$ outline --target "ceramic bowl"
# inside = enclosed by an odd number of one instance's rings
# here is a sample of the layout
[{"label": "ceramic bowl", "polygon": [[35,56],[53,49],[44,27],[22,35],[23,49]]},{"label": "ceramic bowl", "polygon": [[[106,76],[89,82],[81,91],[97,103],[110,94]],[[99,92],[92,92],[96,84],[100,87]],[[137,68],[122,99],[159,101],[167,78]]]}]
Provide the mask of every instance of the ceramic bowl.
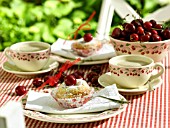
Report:
[{"label": "ceramic bowl", "polygon": [[[138,88],[144,85],[150,80],[150,81],[157,78],[163,74],[164,72],[164,67],[161,63],[157,62],[153,62],[155,61],[149,57],[148,57],[141,55],[122,55],[111,58],[109,61],[109,68],[112,75],[112,77],[115,82],[115,83],[124,88],[129,88],[133,89],[134,88]],[[159,72],[158,72],[155,74],[153,74],[153,71],[157,69],[159,68]]]},{"label": "ceramic bowl", "polygon": [[23,71],[30,72],[40,71],[48,62],[50,57],[51,51],[51,45],[47,43],[43,42],[29,41],[25,41],[27,42],[19,42],[14,44],[9,47],[5,48],[4,52],[9,61],[13,62],[17,67]]},{"label": "ceramic bowl", "polygon": [[134,42],[124,41],[112,38],[111,36],[110,39],[110,40],[114,48],[117,55],[132,54],[144,55],[149,57],[153,59],[155,62],[159,62],[163,60],[167,54],[170,48],[170,40],[166,40],[157,42]]}]

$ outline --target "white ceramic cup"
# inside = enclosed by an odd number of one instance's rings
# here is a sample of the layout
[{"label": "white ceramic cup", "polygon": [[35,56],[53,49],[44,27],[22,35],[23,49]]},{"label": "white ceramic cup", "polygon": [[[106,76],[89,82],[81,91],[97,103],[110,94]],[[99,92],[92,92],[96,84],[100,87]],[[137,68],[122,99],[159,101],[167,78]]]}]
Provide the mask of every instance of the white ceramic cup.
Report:
[{"label": "white ceramic cup", "polygon": [[50,44],[42,42],[28,41],[26,42],[21,42],[14,44],[9,47],[8,47],[4,50],[5,54],[9,61],[11,61],[19,68],[24,71],[37,71],[42,69],[47,63],[50,57],[51,49],[51,48]]},{"label": "white ceramic cup", "polygon": [[[109,67],[111,74],[112,78],[114,79],[115,83],[124,88],[137,88],[144,85],[150,80],[152,80],[159,77],[160,76],[164,73],[164,66],[160,63],[154,62],[154,60],[152,58],[140,55],[121,55],[111,58],[109,61]],[[153,71],[157,71],[156,72],[154,75]],[[154,69],[159,69],[158,71]]]}]

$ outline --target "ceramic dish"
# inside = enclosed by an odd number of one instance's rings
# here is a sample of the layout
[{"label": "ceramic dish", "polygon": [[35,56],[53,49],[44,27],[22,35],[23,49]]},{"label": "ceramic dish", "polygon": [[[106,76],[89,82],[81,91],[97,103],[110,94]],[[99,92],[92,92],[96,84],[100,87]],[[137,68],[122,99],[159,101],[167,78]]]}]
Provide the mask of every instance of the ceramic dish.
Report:
[{"label": "ceramic dish", "polygon": [[[75,64],[78,65],[90,65],[99,64],[108,63],[109,59],[105,59],[107,60],[95,60],[91,61],[89,60],[84,60],[79,63]],[[63,63],[64,63],[69,60],[69,61],[73,61],[73,59],[65,58],[61,56],[53,55],[53,59],[54,57],[58,62]]]},{"label": "ceramic dish", "polygon": [[8,61],[4,62],[2,66],[2,69],[7,72],[12,73],[19,77],[26,78],[31,78],[41,74],[46,73],[52,70],[53,69],[57,68],[59,65],[59,63],[51,57],[50,58],[48,62],[45,67],[41,70],[34,72],[27,72],[20,70],[22,69],[16,68],[18,67],[14,64]]},{"label": "ceramic dish", "polygon": [[[155,79],[150,82],[147,83],[143,86],[138,87],[140,88],[130,89],[123,88],[118,85],[116,85],[118,89],[118,90],[121,94],[128,95],[137,95],[142,94],[147,92],[145,91],[153,90],[160,86],[162,84],[162,80],[160,76],[159,78]],[[108,72],[104,74],[99,77],[98,81],[101,86],[105,87],[111,85],[115,83],[112,77],[110,72]]]},{"label": "ceramic dish", "polygon": [[117,110],[110,110],[98,113],[79,114],[60,115],[53,114],[49,114],[37,112],[36,111],[24,110],[24,115],[31,118],[38,120],[47,122],[60,123],[81,123],[92,122],[101,120],[109,118],[119,114],[124,111],[127,105],[125,105],[125,106]]},{"label": "ceramic dish", "polygon": [[[125,110],[127,106],[127,104],[123,104],[119,109],[106,110],[106,111],[90,113],[73,114],[51,114],[42,112],[38,112],[38,111],[24,109],[24,111],[23,111],[25,116],[26,116],[30,118],[38,120],[47,122],[60,123],[66,123],[71,124],[76,123],[80,123],[93,122],[98,121],[112,117],[117,115],[124,111],[125,111]],[[23,105],[27,104],[26,103],[26,98],[28,97],[24,97],[22,100]],[[24,106],[22,107],[24,108]]]}]

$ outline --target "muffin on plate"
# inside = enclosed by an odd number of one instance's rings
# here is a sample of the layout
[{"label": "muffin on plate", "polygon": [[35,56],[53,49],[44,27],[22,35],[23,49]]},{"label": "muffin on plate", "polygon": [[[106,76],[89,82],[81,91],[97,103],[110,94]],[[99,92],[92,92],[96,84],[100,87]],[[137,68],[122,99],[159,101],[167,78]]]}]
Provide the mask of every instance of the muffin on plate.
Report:
[{"label": "muffin on plate", "polygon": [[71,48],[77,55],[85,57],[89,56],[93,54],[97,51],[101,49],[102,47],[102,42],[97,39],[98,38],[93,38],[93,37],[90,33],[86,33],[83,38],[76,41],[71,45]]},{"label": "muffin on plate", "polygon": [[[74,80],[70,80],[75,78],[70,78],[74,76],[70,75],[68,75],[63,83],[59,85],[56,89],[52,90],[51,94],[53,98],[57,101],[59,105],[65,108],[74,108],[79,107],[83,105],[90,100],[94,92],[94,89],[88,85],[86,81],[82,79],[75,79],[76,80],[76,83],[72,82],[72,85],[71,82],[70,81],[75,81]],[[68,82],[67,81],[68,78],[69,80],[69,82]],[[70,84],[67,84],[69,83],[70,82]]]}]

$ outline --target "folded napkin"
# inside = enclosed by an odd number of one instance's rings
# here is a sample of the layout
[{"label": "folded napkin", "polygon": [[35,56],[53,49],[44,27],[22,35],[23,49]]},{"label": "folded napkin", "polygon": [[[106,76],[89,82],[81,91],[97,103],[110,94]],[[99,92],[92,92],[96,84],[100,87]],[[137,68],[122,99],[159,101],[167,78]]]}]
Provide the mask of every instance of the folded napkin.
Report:
[{"label": "folded napkin", "polygon": [[54,54],[68,58],[73,59],[81,58],[83,60],[105,60],[110,58],[114,56],[115,56],[115,51],[112,45],[107,43],[103,43],[103,45],[101,49],[94,54],[90,56],[86,57],[82,57],[74,53],[71,49],[71,44],[75,41],[73,40],[67,40],[67,41],[63,39],[59,38],[57,41],[52,44],[51,48],[51,52]]},{"label": "folded napkin", "polygon": [[[34,110],[42,112],[57,114],[65,114],[78,113],[82,113],[97,112],[106,110],[110,109],[119,108],[121,107],[121,103],[117,102],[120,101],[126,101],[126,99],[118,93],[118,91],[116,85],[114,84],[115,85],[108,86],[103,89],[102,89],[94,94],[92,99],[82,106],[77,108],[73,108],[69,109],[61,107],[58,104],[52,97],[50,93],[46,93],[31,91],[28,92],[28,96],[25,108],[27,109]],[[116,101],[110,100],[106,98],[104,98],[102,97],[107,97],[116,100]]]}]

